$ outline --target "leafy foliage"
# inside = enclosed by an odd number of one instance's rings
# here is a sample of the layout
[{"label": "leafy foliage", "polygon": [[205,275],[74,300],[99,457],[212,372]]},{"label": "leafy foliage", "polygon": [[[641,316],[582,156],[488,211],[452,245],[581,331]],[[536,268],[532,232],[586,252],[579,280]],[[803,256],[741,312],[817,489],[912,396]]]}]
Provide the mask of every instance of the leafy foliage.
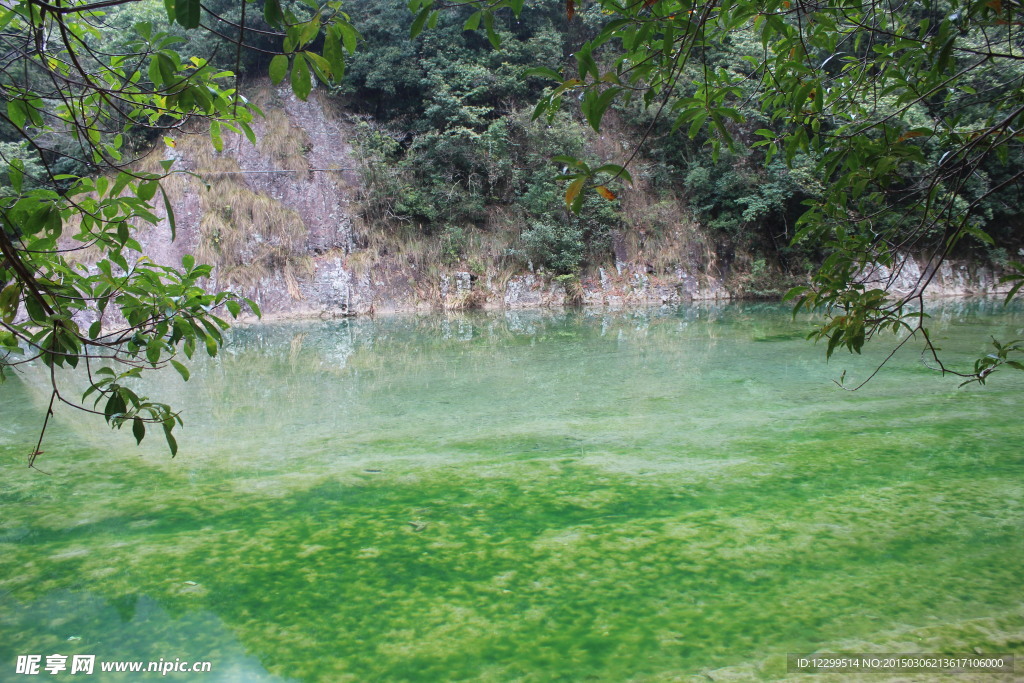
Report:
[{"label": "leafy foliage", "polygon": [[[47,422],[57,401],[100,415],[115,429],[130,424],[138,442],[152,424],[161,427],[173,455],[178,447],[171,432],[182,420],[172,407],[137,394],[131,386],[144,370],[172,367],[187,380],[189,373],[178,357],[190,358],[199,347],[214,356],[224,341],[225,316],[237,317],[245,307],[259,315],[257,303],[226,293],[207,294],[202,286],[212,270],[185,255],[180,268],[157,264],[144,255],[132,232],[141,225],[158,223],[156,204],[161,203],[173,235],[175,218],[159,181],[173,171],[173,160],[161,161],[159,173],[139,171],[133,156],[140,130],[163,134],[171,145],[173,132],[198,121],[209,126],[211,145],[220,150],[224,129],[255,139],[249,123],[260,112],[234,89],[235,76],[208,59],[181,52],[182,30],[224,38],[223,25],[237,31],[229,42],[238,67],[247,48],[246,31],[252,29],[243,3],[237,22],[194,0],[154,3],[68,1],[57,5],[25,0],[0,7],[0,37],[6,60],[0,83],[4,107],[0,114],[0,151],[8,176],[0,196],[0,380],[18,365],[38,361],[50,369],[51,395],[46,421],[28,464],[40,453]],[[264,0],[263,16],[267,30],[256,29],[262,45],[270,36],[278,41],[296,96],[307,96],[314,77],[327,82],[342,75],[346,52],[354,51],[357,35],[334,1],[322,5]],[[59,387],[57,368],[83,369],[90,383],[80,401],[65,395]]]},{"label": "leafy foliage", "polygon": [[[827,254],[809,286],[791,293],[798,306],[823,310],[826,320],[815,336],[828,342],[827,354],[840,347],[856,352],[881,331],[918,333],[933,352],[921,314],[924,293],[941,263],[970,242],[992,245],[996,237],[1015,241],[1024,168],[1020,130],[1024,122],[1024,52],[1020,4],[982,0],[924,0],[909,6],[880,0],[828,0],[811,4],[786,0],[668,0],[621,4],[613,0],[598,3],[607,20],[598,34],[575,51],[575,65],[561,70],[534,70],[555,82],[536,106],[534,117],[553,116],[567,99],[579,100],[585,117],[596,130],[612,105],[639,102],[655,122],[670,122],[674,135],[708,139],[715,165],[727,154],[755,148],[769,165],[780,159],[789,169],[804,164],[820,182],[820,192],[803,198],[806,206],[797,223],[794,243],[813,243]],[[782,209],[786,192],[782,187],[747,195],[739,178],[702,176],[703,162],[690,168],[692,185],[716,184],[737,199],[732,211],[715,211],[716,218],[734,226]],[[891,298],[887,283],[873,283],[869,274],[880,264],[898,276],[909,251],[926,255],[929,264],[912,292]],[[588,168],[568,179],[567,204],[601,181]],[[505,0],[482,7],[483,16],[506,8],[517,15],[521,4]]]}]

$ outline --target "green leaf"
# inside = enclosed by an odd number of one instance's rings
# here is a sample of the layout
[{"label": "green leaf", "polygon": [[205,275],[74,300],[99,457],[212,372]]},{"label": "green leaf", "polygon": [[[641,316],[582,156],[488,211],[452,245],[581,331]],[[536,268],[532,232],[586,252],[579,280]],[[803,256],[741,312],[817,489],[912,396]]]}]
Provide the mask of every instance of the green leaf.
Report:
[{"label": "green leaf", "polygon": [[143,421],[140,417],[135,417],[133,420],[133,434],[136,439],[138,446],[145,436],[145,425]]},{"label": "green leaf", "polygon": [[1024,280],[1020,280],[1009,290],[1004,300],[1004,306],[1010,303],[1010,302],[1015,296],[1024,284]]},{"label": "green leaf", "polygon": [[188,381],[190,377],[190,373],[186,366],[179,362],[175,360],[171,359],[170,363],[183,379],[184,381]]},{"label": "green leaf", "polygon": [[295,55],[294,63],[291,75],[291,84],[294,94],[301,100],[305,101],[312,89],[312,84],[309,69],[304,57],[301,53]]},{"label": "green leaf", "polygon": [[540,97],[531,115],[531,121],[535,121],[547,111],[551,106],[551,101],[550,97]]},{"label": "green leaf", "polygon": [[336,82],[340,81],[344,73],[345,67],[345,59],[342,47],[340,32],[338,26],[332,26],[327,32],[324,40],[323,49],[323,57],[326,59],[332,79]]},{"label": "green leaf", "polygon": [[466,31],[474,31],[478,29],[483,14],[483,10],[479,10],[470,15],[470,16],[466,21],[463,28]]},{"label": "green leaf", "polygon": [[708,117],[708,112],[701,110],[693,119],[688,132],[688,136],[692,139],[696,137],[706,121]]},{"label": "green leaf", "polygon": [[19,99],[8,101],[7,106],[8,117],[12,123],[19,129],[23,128],[28,116],[28,108],[26,103]]},{"label": "green leaf", "polygon": [[150,180],[139,184],[136,191],[137,196],[144,201],[148,202],[153,199],[159,186],[158,180]]},{"label": "green leaf", "polygon": [[956,36],[954,35],[945,42],[935,62],[935,67],[936,71],[941,72],[946,70],[950,67],[952,50],[956,41]]},{"label": "green leaf", "polygon": [[158,363],[163,351],[163,343],[158,339],[151,339],[148,343],[146,349],[146,357],[149,362],[154,365]]},{"label": "green leaf", "polygon": [[249,306],[250,310],[258,317],[256,318],[262,318],[261,310],[257,303],[251,299],[247,298],[244,298],[245,303]]},{"label": "green leaf", "polygon": [[577,158],[567,155],[557,155],[551,158],[553,163],[560,164],[574,168],[584,170],[582,169],[587,169],[587,165]]},{"label": "green leaf", "polygon": [[31,295],[25,297],[24,302],[26,310],[31,320],[37,324],[43,325],[47,321],[49,317],[42,305],[36,297]]},{"label": "green leaf", "polygon": [[587,43],[577,51],[575,57],[578,63],[578,71],[580,80],[585,80],[588,74],[592,76],[595,80],[599,79],[599,74],[597,66],[592,54],[592,45]]},{"label": "green leaf", "polygon": [[171,428],[167,426],[165,421],[164,426],[165,437],[173,458],[175,456],[178,450],[178,445],[174,437],[171,432]]},{"label": "green leaf", "polygon": [[973,225],[968,224],[963,226],[962,231],[966,234],[973,236],[983,243],[990,245],[995,245],[995,241],[988,233]]},{"label": "green leaf", "polygon": [[284,55],[277,55],[272,58],[269,68],[269,76],[273,84],[276,85],[283,81],[288,71],[288,57]]},{"label": "green leaf", "polygon": [[278,28],[283,24],[284,17],[279,0],[265,0],[263,16],[265,20],[271,27]]},{"label": "green leaf", "polygon": [[571,207],[575,201],[580,195],[582,189],[585,182],[585,177],[579,177],[568,185],[565,195],[565,203],[567,207]]},{"label": "green leaf", "polygon": [[494,49],[500,49],[501,45],[501,41],[500,37],[494,29],[493,24],[493,13],[487,12],[484,16],[485,31],[489,41]]},{"label": "green leaf", "polygon": [[115,418],[125,413],[126,405],[117,385],[111,385],[113,392],[109,397],[103,411],[105,419],[108,423]]},{"label": "green leaf", "polygon": [[252,144],[256,144],[256,137],[254,132],[250,126],[245,121],[239,120],[236,122],[242,130],[248,141]]},{"label": "green leaf", "polygon": [[[169,89],[177,85],[178,80],[176,75],[177,67],[175,63],[165,54],[161,52],[154,55],[150,69],[150,77],[154,78],[153,69],[155,68],[158,74],[154,83],[160,83],[164,89]],[[175,90],[179,89],[175,87]]]},{"label": "green leaf", "polygon": [[9,158],[9,165],[8,174],[13,189],[16,194],[21,194],[22,190],[24,175],[24,163],[22,159],[18,158]]},{"label": "green leaf", "polygon": [[796,297],[801,295],[805,292],[809,290],[810,288],[806,286],[797,286],[788,290],[784,295],[782,299],[783,302],[789,301]]},{"label": "green leaf", "polygon": [[168,224],[171,234],[171,241],[174,241],[176,237],[176,224],[174,212],[169,198],[161,185],[160,189],[164,205],[166,218],[167,218]]},{"label": "green leaf", "polygon": [[306,22],[301,31],[298,42],[301,47],[307,45],[319,34],[320,28],[320,22],[319,13],[310,20],[311,21]]},{"label": "green leaf", "polygon": [[342,22],[334,25],[341,33],[342,38],[345,49],[352,55],[356,52],[359,35],[355,28],[346,22]]},{"label": "green leaf", "polygon": [[331,64],[325,58],[320,55],[310,51],[305,51],[303,54],[318,76],[324,81],[328,81],[331,73]]},{"label": "green leaf", "polygon": [[419,11],[419,12],[414,20],[410,29],[410,39],[415,39],[422,31],[431,11],[429,7],[425,7]]},{"label": "green leaf", "polygon": [[119,172],[115,181],[115,182],[110,191],[110,196],[115,197],[120,196],[123,190],[133,178],[132,174],[124,172]]},{"label": "green leaf", "polygon": [[223,151],[224,144],[221,132],[221,126],[220,122],[216,120],[212,120],[210,123],[210,137],[214,147],[217,152]]},{"label": "green leaf", "polygon": [[201,11],[201,0],[175,0],[175,18],[179,24],[188,29],[196,28],[200,25]]},{"label": "green leaf", "polygon": [[555,70],[547,67],[536,67],[525,70],[520,77],[525,78],[531,76],[543,77],[561,83],[563,80],[562,76]]},{"label": "green leaf", "polygon": [[595,89],[588,90],[585,96],[581,107],[588,121],[593,129],[598,132],[600,131],[600,123],[607,109],[620,91],[621,88],[611,87],[599,93]]},{"label": "green leaf", "polygon": [[836,329],[831,332],[828,343],[826,353],[826,359],[830,359],[836,347],[839,345],[843,338],[843,331]]},{"label": "green leaf", "polygon": [[16,318],[21,292],[21,284],[18,282],[13,282],[5,287],[0,293],[0,319],[5,323],[10,323]]},{"label": "green leaf", "polygon": [[594,174],[605,173],[620,178],[624,179],[631,184],[633,180],[629,172],[622,166],[615,164],[605,164],[594,170]]}]

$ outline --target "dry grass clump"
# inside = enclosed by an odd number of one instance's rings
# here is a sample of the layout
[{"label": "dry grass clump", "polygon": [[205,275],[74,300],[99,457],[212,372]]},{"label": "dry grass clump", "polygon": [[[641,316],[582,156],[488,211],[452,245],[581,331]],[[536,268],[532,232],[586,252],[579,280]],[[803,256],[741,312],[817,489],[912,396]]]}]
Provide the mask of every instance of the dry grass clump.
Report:
[{"label": "dry grass clump", "polygon": [[[306,251],[307,228],[298,213],[270,197],[253,192],[246,184],[237,161],[225,153],[216,152],[204,134],[180,136],[177,140],[176,151],[199,177],[184,173],[174,173],[161,182],[172,203],[179,203],[190,194],[198,194],[201,214],[196,258],[217,267],[222,284],[231,287],[249,287],[268,277],[280,272],[292,297],[300,300],[299,278],[312,272],[313,264]],[[304,158],[294,159],[287,141],[295,142],[296,136],[288,132],[285,136],[286,142],[266,142],[266,153],[304,174],[309,167]],[[276,128],[292,128],[282,112],[275,110],[268,115]],[[141,167],[144,171],[159,171],[159,155],[154,154],[143,161]],[[300,142],[295,154],[302,151]]]},{"label": "dry grass clump", "polygon": [[250,286],[278,271],[283,274],[289,293],[296,299],[301,298],[296,278],[312,273],[312,262],[305,251],[307,228],[298,213],[272,198],[257,194],[229,174],[213,177],[209,190],[202,194],[201,201],[203,213],[197,257],[202,261],[213,263],[219,267],[221,278],[226,285]]},{"label": "dry grass clump", "polygon": [[305,180],[308,176],[309,165],[306,156],[311,148],[311,143],[304,130],[292,125],[287,115],[283,110],[275,108],[265,112],[266,116],[262,123],[266,131],[259,140],[258,144],[261,154],[270,159],[283,170],[294,171],[294,177],[299,180]]},{"label": "dry grass clump", "polygon": [[435,236],[427,236],[420,226],[407,221],[389,225],[373,224],[362,216],[357,216],[355,228],[359,236],[361,252],[355,252],[349,256],[347,264],[358,274],[362,274],[379,262],[388,259],[399,265],[421,273],[437,273],[441,264],[441,247],[439,239]]},{"label": "dry grass clump", "polygon": [[487,292],[481,289],[475,287],[471,289],[456,295],[451,295],[441,303],[444,311],[462,311],[482,308],[487,303]]},{"label": "dry grass clump", "polygon": [[519,230],[505,228],[501,230],[469,230],[464,260],[471,264],[479,262],[492,265],[494,270],[514,265],[514,259],[511,255],[511,251],[520,234]]},{"label": "dry grass clump", "polygon": [[628,229],[622,236],[627,251],[631,257],[647,264],[648,270],[654,274],[663,275],[672,274],[678,268],[687,269],[695,265],[709,265],[713,263],[713,247],[702,234],[697,223],[680,198],[674,195],[656,192],[646,179],[644,171],[634,172],[635,183],[620,195],[623,219]]},{"label": "dry grass clump", "polygon": [[[302,298],[297,279],[312,273],[313,263],[306,251],[307,228],[298,213],[270,197],[256,193],[247,186],[239,165],[228,149],[219,153],[212,147],[207,131],[196,128],[175,135],[174,156],[178,158],[172,173],[161,181],[161,186],[174,206],[181,206],[198,197],[201,215],[196,256],[199,260],[217,266],[222,283],[228,286],[249,287],[270,276],[281,273],[290,294],[297,299]],[[305,157],[311,145],[303,129],[293,126],[284,110],[274,106],[272,91],[268,88],[256,89],[251,99],[267,113],[256,125],[261,126],[259,149],[278,168],[295,171],[295,177],[301,180],[308,177],[309,164]],[[164,174],[160,161],[169,155],[159,142],[151,153],[142,158],[135,167],[138,172]],[[100,254],[99,249],[89,248],[74,252],[73,259],[86,264],[94,262]],[[69,224],[69,233],[77,230],[77,224]]]}]

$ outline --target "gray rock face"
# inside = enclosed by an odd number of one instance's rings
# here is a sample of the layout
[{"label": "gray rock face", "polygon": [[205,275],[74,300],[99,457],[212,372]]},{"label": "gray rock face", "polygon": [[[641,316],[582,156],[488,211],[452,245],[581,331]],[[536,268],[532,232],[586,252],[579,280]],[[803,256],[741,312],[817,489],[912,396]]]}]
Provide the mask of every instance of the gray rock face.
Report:
[{"label": "gray rock face", "polygon": [[908,296],[918,293],[922,282],[927,282],[927,294],[932,297],[982,295],[992,294],[1007,291],[1008,285],[1001,285],[995,273],[987,266],[959,261],[945,261],[937,269],[930,263],[905,253],[891,266],[876,264],[861,272],[860,277],[865,284],[872,287],[885,288],[897,296]]},{"label": "gray rock face", "polygon": [[[240,136],[226,134],[224,152],[200,157],[197,147],[170,149],[162,156],[178,156],[175,168],[204,174],[203,163],[233,170],[208,173],[207,183],[219,173],[230,174],[235,184],[297,215],[302,225],[298,259],[271,265],[254,281],[239,285],[222,266],[215,267],[210,289],[231,289],[256,300],[269,317],[337,317],[403,310],[458,309],[475,307],[516,309],[561,306],[569,302],[611,308],[728,300],[732,296],[708,246],[680,239],[669,256],[677,265],[666,275],[655,275],[653,267],[622,233],[613,235],[614,262],[572,285],[573,297],[568,297],[566,284],[549,273],[532,269],[500,278],[492,263],[471,272],[457,265],[431,272],[402,257],[359,248],[375,227],[358,225],[361,190],[360,162],[352,146],[353,127],[314,94],[306,103],[295,98],[287,87],[274,89],[264,85],[266,119],[252,125],[260,142],[254,146]],[[177,264],[185,253],[199,254],[203,252],[204,220],[213,207],[230,215],[231,207],[220,205],[218,196],[204,195],[197,183],[173,196],[178,238],[172,242],[166,221],[138,237],[146,252],[159,262]],[[962,264],[944,264],[936,275],[934,290],[940,294],[964,294],[990,291],[996,287],[997,277],[985,268],[971,269]],[[864,275],[899,292],[912,288],[927,267],[910,258],[898,272],[879,266]],[[271,238],[249,233],[242,255],[258,252]]]}]

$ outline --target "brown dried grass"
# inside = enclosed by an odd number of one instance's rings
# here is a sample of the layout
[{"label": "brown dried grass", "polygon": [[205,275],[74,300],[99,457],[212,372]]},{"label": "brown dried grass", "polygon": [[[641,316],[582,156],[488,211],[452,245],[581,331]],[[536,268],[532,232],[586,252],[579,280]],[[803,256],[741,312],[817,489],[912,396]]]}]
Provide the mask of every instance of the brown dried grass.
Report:
[{"label": "brown dried grass", "polygon": [[280,169],[294,171],[294,177],[301,181],[308,178],[309,163],[306,157],[311,147],[311,142],[303,129],[292,125],[287,115],[283,110],[275,108],[265,112],[266,117],[262,122],[266,132],[260,137],[258,144],[261,154],[271,159]]},{"label": "brown dried grass", "polygon": [[298,213],[272,198],[254,192],[229,174],[212,178],[209,189],[201,195],[202,216],[197,258],[218,265],[223,281],[228,285],[251,286],[277,272],[282,272],[289,292],[296,300],[301,298],[296,278],[312,273],[312,262],[305,249],[308,230]]}]

